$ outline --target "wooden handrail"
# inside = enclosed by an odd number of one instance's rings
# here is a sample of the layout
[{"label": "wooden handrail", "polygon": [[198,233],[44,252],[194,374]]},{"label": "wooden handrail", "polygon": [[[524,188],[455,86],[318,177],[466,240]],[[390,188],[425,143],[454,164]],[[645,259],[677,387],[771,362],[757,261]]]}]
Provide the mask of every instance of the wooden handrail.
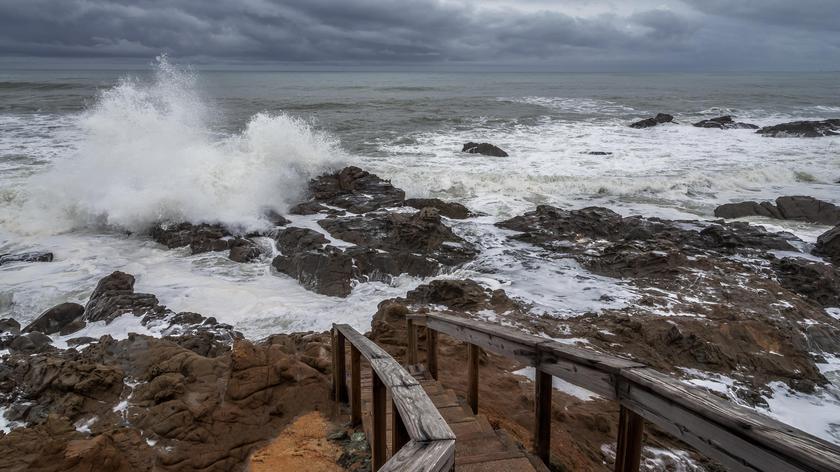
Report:
[{"label": "wooden handrail", "polygon": [[[644,419],[734,471],[770,471],[840,472],[840,447],[763,415],[687,385],[672,377],[654,370],[641,363],[570,346],[494,324],[437,313],[407,315],[409,330],[409,350],[416,345],[416,326],[424,326],[431,332],[440,332],[479,348],[513,359],[536,369],[535,453],[548,463],[551,386],[550,376],[555,376],[619,403],[621,408],[616,463],[616,472],[638,471],[641,451]],[[478,384],[478,369],[469,369],[469,385]],[[478,407],[477,391],[468,391],[471,406]],[[417,359],[417,353],[408,352],[408,359]],[[436,346],[429,343],[430,352],[436,351]]]},{"label": "wooden handrail", "polygon": [[[351,345],[351,420],[357,425],[361,415],[360,357],[364,357],[372,368],[372,417],[373,431],[370,439],[373,471],[437,472],[450,470],[454,467],[455,435],[432,402],[419,382],[383,349],[348,325],[344,324],[333,324],[333,382],[336,400],[342,402],[348,399],[340,392],[346,392],[344,341]],[[386,461],[386,413],[385,390],[391,392],[392,406],[392,441],[393,451],[390,459]]]}]

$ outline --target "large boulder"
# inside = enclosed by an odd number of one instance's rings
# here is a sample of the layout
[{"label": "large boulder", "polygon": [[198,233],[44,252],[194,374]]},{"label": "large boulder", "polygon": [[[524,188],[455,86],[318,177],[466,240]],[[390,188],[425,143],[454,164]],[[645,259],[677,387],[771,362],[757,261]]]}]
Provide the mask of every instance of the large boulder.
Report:
[{"label": "large boulder", "polygon": [[260,257],[261,253],[260,247],[250,239],[242,238],[235,238],[230,244],[229,259],[235,262],[245,263],[254,261]]},{"label": "large boulder", "polygon": [[158,317],[168,314],[166,308],[159,304],[157,297],[151,294],[135,293],[134,288],[135,279],[132,275],[116,271],[99,281],[84,309],[83,319],[87,321],[105,321],[109,323],[121,315],[130,313],[136,316],[147,316]]},{"label": "large boulder", "polygon": [[224,227],[217,224],[194,224],[186,222],[175,224],[159,224],[151,229],[150,234],[153,239],[171,249],[180,247],[189,246],[192,254],[215,251],[225,251],[229,249],[231,241],[227,238],[232,234]]},{"label": "large boulder", "polygon": [[722,129],[759,129],[757,125],[747,123],[737,122],[729,115],[715,118],[703,120],[692,125],[696,127]]},{"label": "large boulder", "polygon": [[478,154],[496,157],[508,157],[508,154],[500,148],[490,143],[482,143],[468,142],[462,146],[462,152],[473,154]]},{"label": "large boulder", "polygon": [[775,270],[780,284],[786,288],[824,307],[840,307],[840,274],[833,265],[799,258],[788,258],[773,260],[772,265]]},{"label": "large boulder", "polygon": [[673,122],[674,117],[670,114],[658,113],[656,116],[638,121],[631,124],[630,127],[639,129],[648,128],[656,126],[660,124]]},{"label": "large boulder", "polygon": [[828,202],[822,201],[809,196],[784,196],[776,199],[776,203],[764,202],[759,203],[751,201],[725,204],[716,208],[714,213],[716,217],[727,218],[736,218],[752,216],[759,216],[780,219],[803,221],[817,224],[832,225],[840,224],[840,207]]},{"label": "large boulder", "polygon": [[840,224],[819,236],[816,244],[812,252],[816,255],[827,257],[836,265],[840,265]]},{"label": "large boulder", "polygon": [[400,206],[405,198],[404,191],[393,186],[390,182],[357,167],[345,167],[339,172],[323,175],[309,182],[310,201],[295,207],[289,212],[296,214],[310,214],[319,212],[327,209],[323,204],[344,209],[353,213],[363,213],[389,207]]},{"label": "large boulder", "polygon": [[81,318],[85,311],[85,307],[76,303],[62,303],[46,311],[24,328],[23,332],[39,331],[45,334],[53,334],[59,332],[68,325],[76,320]]},{"label": "large boulder", "polygon": [[298,280],[306,289],[322,294],[332,296],[345,297],[351,293],[354,270],[352,257],[345,253],[340,249],[328,244],[329,242],[322,234],[310,229],[291,227],[279,232],[275,240],[281,254],[274,258],[272,265],[275,269]]},{"label": "large boulder", "polygon": [[0,265],[15,262],[52,262],[54,257],[52,252],[29,252],[28,253],[10,254],[4,254],[0,255]]},{"label": "large boulder", "polygon": [[420,210],[429,207],[437,209],[440,213],[443,216],[454,219],[465,219],[470,217],[470,211],[462,204],[455,202],[447,202],[437,198],[414,198],[412,199],[406,199],[404,203],[407,206]]},{"label": "large boulder", "polygon": [[769,137],[819,137],[840,135],[840,119],[831,119],[819,121],[797,121],[771,126],[763,127],[756,132]]}]

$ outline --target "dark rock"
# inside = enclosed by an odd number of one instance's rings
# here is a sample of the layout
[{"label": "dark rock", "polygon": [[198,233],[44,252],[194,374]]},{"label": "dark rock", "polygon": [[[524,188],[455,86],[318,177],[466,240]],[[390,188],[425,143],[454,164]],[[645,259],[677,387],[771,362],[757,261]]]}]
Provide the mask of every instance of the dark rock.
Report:
[{"label": "dark rock", "polygon": [[51,346],[52,340],[46,335],[36,331],[21,335],[12,340],[8,347],[11,352],[18,352],[30,354],[32,353],[41,352]]},{"label": "dark rock", "polygon": [[261,253],[259,246],[251,240],[242,238],[237,238],[230,243],[229,259],[235,262],[245,263],[250,262],[260,257]]},{"label": "dark rock", "polygon": [[821,121],[799,121],[764,127],[758,130],[757,133],[770,137],[819,137],[840,135],[840,119],[830,119]]},{"label": "dark rock", "polygon": [[589,152],[585,152],[585,154],[592,155],[605,156],[614,154],[612,152],[598,151],[587,151]]},{"label": "dark rock", "polygon": [[151,294],[135,293],[133,288],[135,279],[132,275],[117,271],[100,280],[85,307],[83,319],[87,321],[105,321],[109,323],[123,314],[131,313],[137,316],[163,316],[166,312],[166,308],[160,305],[157,298]]},{"label": "dark rock", "polygon": [[273,210],[267,210],[265,213],[266,219],[276,226],[285,226],[292,222],[279,213]]},{"label": "dark rock", "polygon": [[180,247],[189,246],[192,254],[214,251],[221,251],[228,250],[230,243],[226,238],[230,236],[230,232],[222,226],[217,224],[204,224],[180,223],[172,225],[158,225],[151,229],[150,234],[153,239],[171,249]]},{"label": "dark rock", "polygon": [[21,330],[21,327],[19,322],[11,318],[0,319],[0,333],[9,333],[15,335],[19,334]]},{"label": "dark rock", "polygon": [[631,124],[630,127],[639,129],[653,127],[665,123],[673,122],[673,116],[668,114],[660,113],[655,116],[655,117],[642,120]]},{"label": "dark rock", "polygon": [[725,218],[737,218],[749,216],[761,216],[770,218],[803,221],[817,224],[832,225],[840,224],[840,207],[830,203],[807,196],[784,196],[776,199],[776,205],[769,202],[763,202],[759,203],[750,201],[746,202],[726,204],[720,206],[715,209],[715,216]]},{"label": "dark rock", "polygon": [[474,281],[468,279],[464,280],[434,280],[427,284],[422,285],[407,293],[406,298],[413,303],[443,305],[450,309],[477,310],[483,309],[489,298],[488,291]]},{"label": "dark rock", "polygon": [[86,327],[87,323],[80,318],[74,320],[60,329],[59,333],[62,337],[77,332]]},{"label": "dark rock", "polygon": [[496,157],[508,157],[507,153],[495,145],[488,143],[479,143],[469,142],[463,145],[462,152],[474,154],[478,154]]},{"label": "dark rock", "polygon": [[272,266],[280,272],[295,278],[307,289],[326,295],[344,297],[350,294],[352,286],[351,282],[353,277],[353,263],[352,258],[339,249],[329,245],[329,241],[321,234],[310,229],[292,227],[279,232],[275,240],[277,247],[282,253],[272,261]]},{"label": "dark rock", "polygon": [[772,264],[777,274],[777,278],[782,286],[811,300],[823,307],[835,307],[840,306],[840,275],[833,265],[797,258],[775,259]]},{"label": "dark rock", "polygon": [[197,313],[189,312],[180,312],[173,316],[170,321],[170,325],[176,325],[174,324],[185,325],[195,325],[203,323],[207,319],[202,315]]},{"label": "dark rock", "polygon": [[759,127],[753,124],[738,122],[734,121],[731,116],[721,116],[723,117],[714,118],[700,121],[692,125],[696,127],[724,129],[758,129]]},{"label": "dark rock", "polygon": [[342,212],[336,212],[323,205],[319,203],[314,201],[305,202],[295,205],[290,208],[289,213],[295,215],[311,215],[323,212],[324,213],[344,213]]},{"label": "dark rock", "polygon": [[289,212],[296,214],[310,214],[303,211],[315,213],[326,210],[321,204],[342,208],[353,213],[364,213],[378,209],[397,206],[401,205],[405,197],[404,191],[395,187],[391,183],[357,167],[350,166],[336,173],[324,175],[310,181],[309,188],[312,198],[311,202],[293,207]]},{"label": "dark rock", "polygon": [[98,341],[94,337],[83,336],[69,339],[66,342],[69,347],[77,347],[83,345],[92,343]]},{"label": "dark rock", "polygon": [[435,198],[428,198],[424,199],[418,198],[404,200],[405,205],[420,210],[424,208],[429,207],[437,209],[443,216],[454,219],[464,219],[470,217],[470,212],[465,206],[455,202],[448,202]]},{"label": "dark rock", "polygon": [[23,329],[23,333],[38,331],[48,335],[61,331],[64,327],[83,315],[85,309],[82,305],[75,303],[62,303],[46,311]]},{"label": "dark rock", "polygon": [[840,265],[840,226],[836,226],[819,236],[816,244],[812,252],[816,255],[828,257],[835,265]]},{"label": "dark rock", "polygon": [[30,252],[29,253],[11,254],[6,254],[0,255],[0,265],[15,262],[52,262],[54,257],[52,252]]}]

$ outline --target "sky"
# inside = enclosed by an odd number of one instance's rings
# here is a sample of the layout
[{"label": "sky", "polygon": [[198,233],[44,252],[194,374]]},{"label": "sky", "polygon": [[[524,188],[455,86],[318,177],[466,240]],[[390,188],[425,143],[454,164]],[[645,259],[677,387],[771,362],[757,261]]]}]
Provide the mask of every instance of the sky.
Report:
[{"label": "sky", "polygon": [[103,63],[146,64],[161,52],[196,65],[228,67],[380,67],[400,69],[492,68],[518,70],[599,71],[716,71],[723,70],[840,71],[840,0],[339,0],[0,0],[0,66]]}]

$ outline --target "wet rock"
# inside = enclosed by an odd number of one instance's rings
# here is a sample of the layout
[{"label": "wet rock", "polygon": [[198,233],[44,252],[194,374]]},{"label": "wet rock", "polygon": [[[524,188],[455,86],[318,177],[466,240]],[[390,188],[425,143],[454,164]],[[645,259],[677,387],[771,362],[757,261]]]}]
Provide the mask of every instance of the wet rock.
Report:
[{"label": "wet rock", "polygon": [[0,266],[8,263],[19,262],[52,262],[54,257],[52,252],[30,252],[29,253],[11,254],[6,254],[0,255]]},{"label": "wet rock", "polygon": [[309,190],[312,198],[310,202],[295,207],[289,212],[297,214],[309,214],[302,211],[309,211],[315,213],[327,209],[321,205],[327,205],[344,209],[357,214],[364,213],[388,207],[399,206],[405,198],[404,191],[393,186],[390,182],[357,167],[350,166],[336,173],[323,175],[309,182]]},{"label": "wet rock", "polygon": [[230,251],[228,256],[233,262],[245,263],[253,261],[259,258],[261,254],[259,246],[251,240],[242,238],[237,238],[230,243]]},{"label": "wet rock", "polygon": [[44,334],[36,331],[21,335],[15,338],[9,343],[8,347],[11,352],[17,352],[29,354],[43,351],[50,347],[52,342],[51,338]]},{"label": "wet rock", "polygon": [[64,336],[78,332],[86,327],[87,323],[80,318],[77,318],[71,322],[61,328],[58,335]]},{"label": "wet rock", "polygon": [[726,218],[737,218],[751,216],[760,216],[773,218],[811,222],[816,224],[835,225],[840,224],[840,207],[830,203],[807,196],[784,196],[776,199],[775,205],[769,202],[758,203],[753,201],[720,205],[715,211],[715,216]]},{"label": "wet rock", "polygon": [[420,210],[428,207],[437,209],[440,213],[443,216],[454,219],[465,219],[470,217],[470,211],[463,205],[456,202],[446,202],[440,199],[434,198],[414,198],[414,199],[405,199],[405,205]]},{"label": "wet rock", "polygon": [[723,129],[757,129],[760,127],[753,124],[738,122],[734,121],[733,117],[727,115],[716,118],[708,119],[692,124],[696,127]]},{"label": "wet rock", "polygon": [[84,306],[76,303],[62,303],[46,311],[23,329],[23,332],[39,331],[45,334],[53,334],[61,331],[64,327],[83,315],[84,311]]},{"label": "wet rock", "polygon": [[478,154],[496,157],[508,157],[508,154],[500,148],[490,143],[479,143],[469,142],[463,145],[462,152],[473,154]]},{"label": "wet rock", "polygon": [[443,305],[450,309],[468,310],[468,311],[485,309],[491,298],[491,292],[472,280],[435,280],[427,284],[422,285],[407,293],[406,299],[413,304],[438,305]]},{"label": "wet rock", "polygon": [[835,307],[840,306],[840,274],[833,265],[797,258],[775,259],[772,264],[776,272],[779,281],[782,286],[811,300],[823,307]]},{"label": "wet rock", "polygon": [[0,333],[8,333],[14,335],[20,334],[21,327],[19,322],[11,318],[4,318],[0,320]]},{"label": "wet rock", "polygon": [[840,264],[840,226],[837,226],[819,236],[812,252],[816,255],[828,257],[835,265]]},{"label": "wet rock", "polygon": [[799,121],[764,127],[758,130],[757,133],[770,137],[819,137],[840,135],[840,119],[830,119],[819,121]]},{"label": "wet rock", "polygon": [[331,209],[315,201],[306,202],[300,203],[291,207],[288,213],[295,215],[311,215],[321,213],[334,214],[345,214],[345,212]]},{"label": "wet rock", "polygon": [[662,113],[658,113],[655,117],[645,119],[631,124],[630,127],[640,129],[652,127],[656,126],[660,124],[673,122],[674,117],[671,115]]},{"label": "wet rock", "polygon": [[298,280],[305,288],[325,295],[345,297],[351,292],[351,284],[353,276],[353,263],[352,258],[339,249],[328,244],[329,242],[322,234],[310,229],[292,227],[279,232],[275,240],[277,247],[282,253],[272,261],[272,266],[277,270]]},{"label": "wet rock", "polygon": [[269,222],[276,226],[286,226],[292,222],[279,213],[273,210],[269,210],[264,213]]},{"label": "wet rock", "polygon": [[89,344],[97,341],[97,339],[87,336],[80,336],[82,337],[77,337],[69,339],[66,342],[69,347],[77,347],[83,345]]},{"label": "wet rock", "polygon": [[589,151],[584,153],[590,155],[605,156],[614,154],[612,152],[600,151]]},{"label": "wet rock", "polygon": [[230,236],[230,232],[222,226],[217,224],[204,224],[180,223],[179,224],[161,225],[155,226],[150,232],[153,239],[171,249],[180,247],[189,246],[192,254],[215,251],[229,250],[229,242],[226,238]]},{"label": "wet rock", "polygon": [[93,292],[85,308],[83,319],[87,321],[105,321],[109,323],[123,314],[131,313],[136,316],[162,316],[167,313],[166,308],[160,305],[157,298],[153,294],[134,293],[134,279],[132,275],[117,271],[100,280]]}]

